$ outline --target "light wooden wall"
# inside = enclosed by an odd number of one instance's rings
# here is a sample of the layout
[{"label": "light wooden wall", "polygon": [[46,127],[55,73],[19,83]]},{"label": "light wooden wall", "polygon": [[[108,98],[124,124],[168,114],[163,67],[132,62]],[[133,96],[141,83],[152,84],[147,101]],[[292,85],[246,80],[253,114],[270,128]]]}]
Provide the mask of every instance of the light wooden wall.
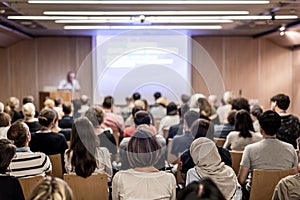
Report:
[{"label": "light wooden wall", "polygon": [[[16,44],[5,49],[0,49],[0,68],[1,72],[0,87],[1,91],[0,96],[0,101],[5,102],[8,97],[13,95],[21,99],[27,95],[33,95],[36,100],[36,106],[38,106],[38,92],[43,90],[44,86],[57,86],[60,80],[66,78],[67,72],[71,70],[78,71],[82,62],[91,51],[92,47],[90,37],[46,37],[28,40],[24,40]],[[91,96],[92,79],[88,77],[81,85],[82,87],[81,92]],[[88,66],[88,69],[84,69],[86,74],[91,74],[91,66]]]},{"label": "light wooden wall", "polygon": [[[225,90],[232,90],[237,96],[241,92],[243,97],[250,99],[258,99],[260,104],[266,109],[270,109],[270,98],[277,93],[284,93],[290,96],[292,103],[289,111],[293,112],[299,116],[300,116],[300,110],[299,106],[300,100],[300,93],[298,89],[300,81],[297,76],[297,72],[300,73],[300,50],[296,51],[279,46],[266,39],[256,39],[244,37],[194,37],[193,39],[204,47],[210,55],[219,69],[222,76],[222,81],[224,82]],[[202,86],[203,78],[196,73],[192,75],[192,83],[196,92],[201,92],[208,95],[207,88]],[[197,52],[193,51],[192,56],[193,63],[201,64]]]}]

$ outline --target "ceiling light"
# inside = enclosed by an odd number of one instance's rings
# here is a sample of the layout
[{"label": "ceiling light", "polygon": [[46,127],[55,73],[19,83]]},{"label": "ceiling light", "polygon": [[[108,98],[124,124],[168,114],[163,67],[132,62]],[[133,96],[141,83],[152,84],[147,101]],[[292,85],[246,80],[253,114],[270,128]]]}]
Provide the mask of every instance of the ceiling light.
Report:
[{"label": "ceiling light", "polygon": [[10,19],[21,20],[85,20],[94,19],[103,20],[107,19],[122,20],[122,19],[126,20],[130,20],[132,18],[128,16],[118,17],[96,17],[78,16],[9,16],[6,18]]},{"label": "ceiling light", "polygon": [[39,4],[155,4],[180,4],[178,5],[185,4],[205,4],[209,5],[214,4],[237,4],[235,5],[244,4],[269,4],[270,2],[271,1],[257,0],[250,1],[248,0],[241,0],[229,1],[225,0],[213,1],[214,0],[208,1],[209,0],[204,1],[200,0],[188,1],[177,0],[173,1],[169,0],[161,0],[163,1],[157,0],[151,1],[147,0],[143,1],[144,0],[137,1],[139,0],[132,1],[126,0],[122,1],[118,0],[108,0],[104,1],[96,0],[28,0],[28,3]]},{"label": "ceiling light", "polygon": [[64,29],[71,30],[86,30],[91,29],[95,30],[100,29],[123,29],[127,30],[136,29],[174,29],[172,30],[181,29],[199,29],[197,30],[206,29],[222,29],[222,26],[216,25],[212,26],[64,26]]},{"label": "ceiling light", "polygon": [[64,23],[68,24],[73,23],[135,23],[133,22],[138,23],[231,23],[234,21],[230,20],[185,20],[161,19],[156,19],[152,20],[148,18],[143,19],[145,20],[140,20],[138,17],[138,19],[126,20],[121,20],[99,19],[80,20],[55,20],[55,23]]},{"label": "ceiling light", "polygon": [[[168,19],[177,20],[271,20],[273,16],[257,15],[259,16],[253,15],[254,16],[249,15],[245,16],[241,15],[243,16],[172,16],[170,19],[170,16],[157,16],[149,17],[153,20],[170,20]],[[129,16],[77,16],[9,16],[6,18],[10,19],[21,20],[94,20],[113,19],[115,20],[120,19],[129,20],[132,18]],[[275,19],[279,20],[288,19],[296,19],[299,17],[296,15],[277,15],[276,14]]]},{"label": "ceiling light", "polygon": [[296,15],[275,15],[275,19],[280,19],[278,20],[283,19],[296,19],[299,17]]},{"label": "ceiling light", "polygon": [[46,11],[42,13],[45,15],[86,15],[90,16],[103,15],[127,15],[131,16],[138,15],[245,15],[249,14],[249,11],[106,11],[104,12],[100,11]]}]

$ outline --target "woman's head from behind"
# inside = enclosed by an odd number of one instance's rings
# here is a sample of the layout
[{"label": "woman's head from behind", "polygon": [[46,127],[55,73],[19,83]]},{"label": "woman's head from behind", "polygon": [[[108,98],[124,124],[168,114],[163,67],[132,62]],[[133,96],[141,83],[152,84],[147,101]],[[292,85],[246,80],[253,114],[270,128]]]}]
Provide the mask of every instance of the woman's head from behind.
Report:
[{"label": "woman's head from behind", "polygon": [[205,168],[209,168],[210,166],[217,165],[221,162],[221,159],[215,144],[213,141],[205,137],[200,137],[192,142],[190,149],[191,156],[196,166],[204,166]]},{"label": "woman's head from behind", "polygon": [[235,130],[240,132],[240,137],[244,137],[244,138],[248,137],[252,137],[250,131],[254,131],[253,124],[251,117],[248,111],[242,109],[242,110],[237,111],[235,117]]},{"label": "woman's head from behind", "polygon": [[47,109],[43,109],[40,113],[38,117],[39,122],[41,126],[48,127],[52,126],[54,123],[56,117],[56,113],[53,109],[49,108],[45,108]]},{"label": "woman's head from behind", "polygon": [[35,112],[35,107],[33,103],[27,103],[22,106],[22,111],[26,119],[27,118],[34,118]]},{"label": "woman's head from behind", "polygon": [[38,183],[32,191],[29,198],[31,200],[73,200],[73,195],[72,191],[66,182],[61,179],[55,177],[47,176]]},{"label": "woman's head from behind", "polygon": [[95,133],[92,125],[88,118],[84,117],[79,117],[81,118],[76,119],[72,127],[70,145],[70,150],[66,152],[68,156],[72,150],[73,155],[71,159],[71,163],[74,170],[75,169],[76,174],[83,177],[87,177],[91,175],[94,171],[97,165],[96,160],[94,156],[96,152],[96,149],[99,145],[99,140]]},{"label": "woman's head from behind", "polygon": [[157,162],[159,159],[161,155],[161,147],[156,138],[151,132],[145,129],[137,129],[133,134],[133,135],[130,140],[127,147],[127,154],[130,165],[132,168],[139,167],[143,167],[154,166]]},{"label": "woman's head from behind", "polygon": [[16,152],[16,148],[9,140],[5,139],[0,139],[0,174],[5,174],[8,167],[10,163]]},{"label": "woman's head from behind", "polygon": [[95,127],[96,127],[102,124],[104,120],[105,113],[102,108],[101,108],[98,106],[92,106],[86,111],[85,116],[86,117],[87,117],[93,125]]},{"label": "woman's head from behind", "polygon": [[178,196],[177,200],[188,200],[192,199],[195,200],[224,200],[226,199],[220,190],[212,179],[208,177],[204,177],[198,182],[195,181],[191,183],[178,194]]}]

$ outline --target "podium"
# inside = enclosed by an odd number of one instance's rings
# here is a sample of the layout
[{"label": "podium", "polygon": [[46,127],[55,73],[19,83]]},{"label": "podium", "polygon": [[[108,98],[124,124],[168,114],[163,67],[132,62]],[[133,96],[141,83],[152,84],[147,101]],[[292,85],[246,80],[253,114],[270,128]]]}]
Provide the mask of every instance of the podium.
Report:
[{"label": "podium", "polygon": [[41,91],[39,93],[39,108],[41,111],[44,106],[43,104],[47,97],[48,98],[54,99],[61,98],[63,101],[67,101],[71,102],[72,100],[72,92],[70,91],[53,91],[49,92]]}]

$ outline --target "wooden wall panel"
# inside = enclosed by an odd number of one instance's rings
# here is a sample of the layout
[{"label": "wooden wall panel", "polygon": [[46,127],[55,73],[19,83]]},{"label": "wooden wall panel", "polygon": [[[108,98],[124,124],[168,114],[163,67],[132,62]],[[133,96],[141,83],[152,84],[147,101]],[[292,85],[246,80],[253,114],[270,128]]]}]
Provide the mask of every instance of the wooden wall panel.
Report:
[{"label": "wooden wall panel", "polygon": [[[208,85],[208,81],[212,81],[214,85],[214,83],[218,83],[223,82],[215,74],[216,70],[218,74],[222,74],[223,70],[223,59],[222,55],[223,45],[223,39],[220,37],[193,37],[192,53],[193,51],[192,61],[193,65],[192,70],[192,85],[195,92],[202,93],[209,96],[211,92],[219,96],[219,99],[222,95],[222,92],[219,92],[219,90],[214,90],[214,86],[213,88],[212,85]],[[208,65],[204,65],[209,69],[202,71],[205,60],[208,62]],[[213,89],[208,89],[211,88]]]},{"label": "wooden wall panel", "polygon": [[[38,92],[43,90],[45,86],[57,86],[60,80],[65,78],[68,71],[72,70],[77,71],[81,63],[85,58],[87,54],[91,51],[91,37],[46,37],[44,38],[40,38],[29,40],[25,40],[18,43],[5,49],[0,49],[0,67],[1,71],[0,90],[1,88],[0,100],[5,101],[10,96],[16,96],[21,100],[26,95],[33,95],[36,100],[36,106],[38,106]],[[91,87],[89,83],[90,79],[89,78],[85,87],[90,89]],[[91,65],[85,72],[91,74]],[[91,94],[90,90],[83,92],[90,96]]]},{"label": "wooden wall panel", "polygon": [[6,49],[2,48],[0,48],[0,69],[1,73],[0,78],[0,101],[4,103],[5,103],[8,96],[8,95],[12,94],[10,92],[10,86],[9,73],[9,69],[7,65],[8,65],[7,60],[7,53]]},{"label": "wooden wall panel", "polygon": [[225,45],[223,57],[224,56],[225,67],[224,76],[223,75],[226,90],[230,90],[234,92],[236,96],[240,96],[248,98],[253,98],[257,97],[258,77],[257,75],[258,71],[258,54],[257,49],[258,45],[258,41],[251,38],[243,38],[229,37],[225,39],[224,45]]},{"label": "wooden wall panel", "polygon": [[92,94],[93,90],[92,85],[92,57],[91,53],[92,49],[91,48],[92,44],[91,43],[91,39],[86,37],[81,37],[83,38],[77,38],[76,45],[77,54],[76,58],[77,58],[76,64],[77,70],[77,79],[79,80],[81,87],[81,94],[85,94],[92,98]]},{"label": "wooden wall panel", "polygon": [[[261,40],[260,57],[260,70],[259,77],[260,75],[259,84],[259,95],[260,103],[265,106],[265,108],[269,109],[270,103],[270,98],[274,95],[280,93],[284,93],[288,95],[293,99],[292,92],[292,51],[288,49],[280,47],[273,43],[268,40]],[[290,110],[292,111],[292,106]]]},{"label": "wooden wall panel", "polygon": [[43,90],[43,86],[57,86],[60,80],[65,79],[67,72],[71,70],[75,72],[77,67],[76,64],[76,38],[70,37],[72,38],[66,37],[60,37],[56,38],[38,38],[36,42],[37,42],[38,65],[39,83],[38,90]]},{"label": "wooden wall panel", "polygon": [[32,95],[36,99],[38,99],[37,86],[37,79],[38,75],[36,73],[36,61],[35,48],[35,44],[34,40],[24,40],[12,46],[8,50],[8,55],[10,74],[11,94],[21,99],[23,97],[28,95]]},{"label": "wooden wall panel", "polygon": [[298,115],[299,118],[300,116],[300,78],[299,79],[300,71],[300,50],[299,48],[293,51],[293,67],[292,76],[293,74],[292,83],[292,94],[293,98],[291,102],[292,108],[293,108],[293,112]]}]

